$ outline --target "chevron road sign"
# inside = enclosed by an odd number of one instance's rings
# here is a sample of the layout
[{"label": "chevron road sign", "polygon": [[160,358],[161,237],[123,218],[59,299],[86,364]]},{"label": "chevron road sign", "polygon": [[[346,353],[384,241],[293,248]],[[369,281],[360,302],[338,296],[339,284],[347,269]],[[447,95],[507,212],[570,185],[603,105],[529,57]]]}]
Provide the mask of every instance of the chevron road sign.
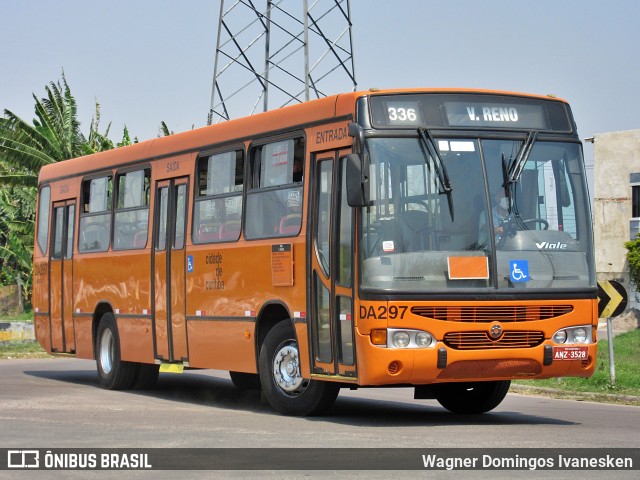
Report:
[{"label": "chevron road sign", "polygon": [[619,282],[610,280],[612,281],[598,281],[598,318],[606,318],[618,316],[624,311],[627,305],[627,293],[625,287],[620,284]]}]

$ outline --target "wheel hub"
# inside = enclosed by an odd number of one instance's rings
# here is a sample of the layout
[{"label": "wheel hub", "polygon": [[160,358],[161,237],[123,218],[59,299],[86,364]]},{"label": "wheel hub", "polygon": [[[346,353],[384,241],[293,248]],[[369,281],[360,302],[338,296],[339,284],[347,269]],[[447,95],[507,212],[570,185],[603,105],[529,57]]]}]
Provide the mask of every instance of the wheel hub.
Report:
[{"label": "wheel hub", "polygon": [[114,350],[115,344],[114,346],[113,335],[109,329],[105,329],[102,334],[100,345],[100,353],[99,351],[100,364],[102,371],[107,375],[110,373],[113,367]]},{"label": "wheel hub", "polygon": [[300,374],[300,368],[298,350],[296,344],[291,342],[286,342],[279,347],[274,356],[273,367],[274,377],[276,385],[284,392],[290,395],[294,395],[302,393],[306,387],[304,380]]}]

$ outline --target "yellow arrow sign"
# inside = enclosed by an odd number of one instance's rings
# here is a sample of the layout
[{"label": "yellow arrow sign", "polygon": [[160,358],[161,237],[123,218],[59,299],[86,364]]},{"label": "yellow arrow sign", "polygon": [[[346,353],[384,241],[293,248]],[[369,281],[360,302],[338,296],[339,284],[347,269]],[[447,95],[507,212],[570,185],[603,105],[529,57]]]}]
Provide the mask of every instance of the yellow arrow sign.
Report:
[{"label": "yellow arrow sign", "polygon": [[[597,284],[603,292],[609,297],[608,302],[604,307],[599,315],[600,318],[606,318],[615,316],[623,311],[626,304],[626,292],[622,286],[616,282],[606,281],[602,281]],[[599,303],[607,299],[599,298]],[[620,305],[623,303],[624,301],[624,305]],[[621,306],[621,309],[617,308]]]}]

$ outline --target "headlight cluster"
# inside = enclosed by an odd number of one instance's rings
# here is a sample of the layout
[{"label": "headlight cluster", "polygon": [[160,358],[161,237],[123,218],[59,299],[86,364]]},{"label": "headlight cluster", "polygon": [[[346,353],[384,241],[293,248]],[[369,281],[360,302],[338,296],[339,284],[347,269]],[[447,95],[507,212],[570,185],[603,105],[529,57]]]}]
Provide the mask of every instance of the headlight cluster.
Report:
[{"label": "headlight cluster", "polygon": [[381,346],[385,346],[389,348],[414,348],[430,348],[436,346],[436,341],[432,334],[428,332],[419,330],[395,329],[386,329],[386,345],[380,343]]},{"label": "headlight cluster", "polygon": [[588,326],[583,326],[569,327],[558,330],[552,337],[553,342],[557,344],[592,344],[592,328],[589,324]]}]

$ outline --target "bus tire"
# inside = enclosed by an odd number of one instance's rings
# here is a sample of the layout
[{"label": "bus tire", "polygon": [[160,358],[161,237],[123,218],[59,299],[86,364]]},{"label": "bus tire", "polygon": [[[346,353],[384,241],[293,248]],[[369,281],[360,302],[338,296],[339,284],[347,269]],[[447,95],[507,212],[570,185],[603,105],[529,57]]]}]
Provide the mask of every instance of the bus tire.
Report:
[{"label": "bus tire", "polygon": [[507,380],[501,381],[471,382],[457,382],[438,384],[434,385],[435,396],[437,401],[445,408],[453,413],[460,414],[481,414],[490,411],[499,405],[505,397],[509,389],[511,381]]},{"label": "bus tire", "polygon": [[150,389],[156,386],[159,375],[159,365],[153,364],[138,363],[137,366],[137,373],[133,385],[133,389]]},{"label": "bus tire", "polygon": [[121,360],[119,338],[115,319],[112,313],[106,313],[102,316],[97,330],[95,352],[99,380],[102,387],[111,390],[120,390],[132,388],[138,369],[138,364],[131,362],[126,362]]},{"label": "bus tire", "polygon": [[265,397],[274,410],[284,415],[301,416],[319,415],[331,407],[339,392],[339,386],[333,383],[302,378],[300,374],[300,359],[297,341],[293,332],[287,322],[280,322],[271,329],[265,339],[260,350],[259,361],[259,374],[263,392]]},{"label": "bus tire", "polygon": [[261,386],[260,382],[260,378],[258,374],[239,372],[230,371],[229,374],[232,382],[235,387],[241,390],[260,390]]}]

